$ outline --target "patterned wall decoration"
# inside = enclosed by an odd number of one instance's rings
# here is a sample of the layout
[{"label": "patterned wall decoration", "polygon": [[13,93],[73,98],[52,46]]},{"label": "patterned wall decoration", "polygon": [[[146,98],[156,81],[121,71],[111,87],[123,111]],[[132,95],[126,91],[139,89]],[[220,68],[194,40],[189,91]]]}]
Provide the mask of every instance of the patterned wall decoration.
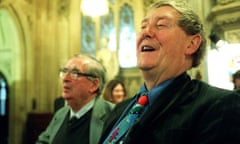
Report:
[{"label": "patterned wall decoration", "polygon": [[[108,43],[107,44],[107,49],[108,48],[112,51],[116,51],[116,28],[114,24],[114,14],[111,8],[109,11],[109,14],[105,16],[102,16],[100,22],[101,27],[100,32],[100,40],[102,40],[106,39]],[[102,44],[101,43],[100,49],[104,48],[105,45],[106,47],[106,45]]]},{"label": "patterned wall decoration", "polygon": [[120,25],[119,40],[119,52],[118,50],[119,61],[120,67],[125,68],[135,67],[136,65],[136,37],[134,25],[134,14],[132,9],[130,5],[126,4],[125,4],[121,7],[120,14],[120,22],[119,27]]},{"label": "patterned wall decoration", "polygon": [[225,39],[230,43],[240,43],[240,27],[239,29],[235,29],[226,31],[225,34]]},{"label": "patterned wall decoration", "polygon": [[93,55],[91,56],[95,56],[96,55],[95,36],[96,31],[95,30],[95,24],[91,18],[87,16],[83,16],[82,14],[81,25],[81,53]]}]

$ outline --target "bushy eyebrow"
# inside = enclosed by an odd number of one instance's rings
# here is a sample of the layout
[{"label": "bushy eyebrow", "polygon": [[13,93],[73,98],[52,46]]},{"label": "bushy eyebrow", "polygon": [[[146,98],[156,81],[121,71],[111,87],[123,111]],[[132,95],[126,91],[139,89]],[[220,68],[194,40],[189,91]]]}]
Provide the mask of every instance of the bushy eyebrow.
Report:
[{"label": "bushy eyebrow", "polygon": [[77,68],[75,66],[72,70],[71,68],[71,71],[76,71],[80,72],[81,71]]},{"label": "bushy eyebrow", "polygon": [[[155,17],[154,20],[157,21],[161,20],[165,20],[169,22],[173,21],[168,17],[166,16],[157,16],[159,17]],[[144,18],[141,22],[141,24],[149,22],[149,18]]]},{"label": "bushy eyebrow", "polygon": [[144,18],[141,22],[141,24],[148,22],[148,18]]}]

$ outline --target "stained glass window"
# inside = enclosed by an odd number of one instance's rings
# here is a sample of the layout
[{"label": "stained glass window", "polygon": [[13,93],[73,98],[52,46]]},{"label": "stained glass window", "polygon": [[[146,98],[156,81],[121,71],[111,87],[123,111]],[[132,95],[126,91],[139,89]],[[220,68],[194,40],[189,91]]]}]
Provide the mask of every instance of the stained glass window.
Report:
[{"label": "stained glass window", "polygon": [[95,37],[95,24],[91,18],[87,16],[82,16],[81,31],[81,53],[88,54],[95,56],[96,54]]},{"label": "stained glass window", "polygon": [[4,80],[1,76],[0,79],[0,116],[2,116],[6,115],[6,105],[7,103],[6,104],[7,100],[7,94],[6,81],[4,81]]},{"label": "stained glass window", "polygon": [[[108,48],[112,51],[116,51],[116,29],[114,23],[114,14],[111,8],[108,15],[104,16],[101,17],[101,27],[100,31],[101,29],[100,35],[101,33],[101,40],[106,39],[108,43],[107,44],[107,48]],[[104,47],[105,45],[102,44],[100,48],[100,49]]]},{"label": "stained glass window", "polygon": [[118,50],[119,61],[120,67],[125,68],[135,67],[136,65],[136,36],[134,26],[134,17],[132,8],[127,4],[124,4],[120,11],[120,22],[119,27],[120,25],[119,42],[119,52]]}]

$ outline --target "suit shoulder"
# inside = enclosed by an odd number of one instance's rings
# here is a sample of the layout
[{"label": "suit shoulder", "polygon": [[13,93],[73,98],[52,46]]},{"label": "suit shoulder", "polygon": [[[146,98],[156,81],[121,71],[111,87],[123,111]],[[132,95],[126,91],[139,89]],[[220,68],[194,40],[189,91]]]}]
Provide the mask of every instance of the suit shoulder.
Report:
[{"label": "suit shoulder", "polygon": [[67,114],[67,113],[70,109],[70,107],[69,106],[65,106],[61,108],[57,111],[56,112],[54,115],[54,118],[62,117],[62,116]]},{"label": "suit shoulder", "polygon": [[113,104],[101,98],[97,98],[96,103],[95,102],[96,107],[100,107],[105,109],[109,109],[112,110],[115,106],[115,104]]}]

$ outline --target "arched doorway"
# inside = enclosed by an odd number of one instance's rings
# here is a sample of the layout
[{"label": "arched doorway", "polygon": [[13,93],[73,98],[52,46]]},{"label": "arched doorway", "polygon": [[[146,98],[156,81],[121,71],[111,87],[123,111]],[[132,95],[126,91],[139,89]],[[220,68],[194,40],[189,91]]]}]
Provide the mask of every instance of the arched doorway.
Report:
[{"label": "arched doorway", "polygon": [[[26,106],[24,99],[26,90],[24,89],[26,84],[25,78],[26,74],[25,70],[27,65],[23,62],[27,61],[26,53],[25,49],[27,48],[26,41],[29,37],[25,36],[25,33],[23,33],[23,29],[26,28],[22,25],[21,16],[22,14],[17,11],[21,11],[17,9],[13,5],[6,3],[0,3],[0,64],[1,80],[0,82],[4,82],[4,84],[0,83],[0,86],[6,88],[7,92],[5,103],[6,109],[7,114],[3,117],[8,119],[4,119],[5,125],[1,123],[0,127],[0,131],[4,131],[4,135],[0,132],[0,144],[5,144],[5,142],[2,142],[2,137],[7,138],[8,136],[7,143],[12,144],[19,144],[23,136],[19,133],[22,133],[25,120],[24,118]],[[6,131],[8,127],[8,131]]]},{"label": "arched doorway", "polygon": [[8,89],[8,84],[3,74],[0,71],[0,143],[3,144],[8,144],[8,127],[9,111],[9,106]]}]

